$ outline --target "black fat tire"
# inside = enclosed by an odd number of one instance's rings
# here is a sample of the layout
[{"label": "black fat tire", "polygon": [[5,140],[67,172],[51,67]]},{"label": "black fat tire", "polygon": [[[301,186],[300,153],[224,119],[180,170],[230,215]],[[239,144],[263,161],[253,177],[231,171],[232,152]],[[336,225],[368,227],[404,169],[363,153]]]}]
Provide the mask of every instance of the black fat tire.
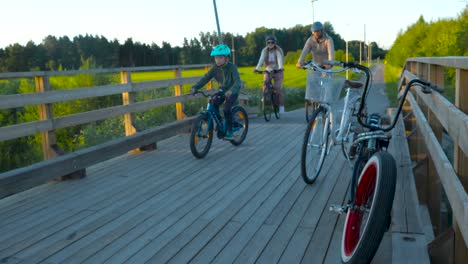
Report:
[{"label": "black fat tire", "polygon": [[206,114],[200,114],[195,120],[192,125],[190,139],[190,148],[192,153],[196,158],[200,159],[205,157],[209,151],[212,143],[213,137],[213,120],[208,116],[210,115]]},{"label": "black fat tire", "polygon": [[233,134],[233,138],[234,139],[230,140],[231,144],[237,146],[241,144],[245,139],[247,135],[249,126],[249,121],[247,113],[244,108],[238,105],[232,108],[232,118]]},{"label": "black fat tire", "polygon": [[[330,124],[326,120],[326,114],[325,110],[321,106],[314,111],[308,124],[305,131],[302,148],[301,157],[301,175],[304,181],[308,184],[313,184],[317,178],[320,174],[323,164],[327,154],[327,150],[329,134],[328,131],[323,141],[317,151],[319,155],[317,157],[317,164],[315,164],[316,159],[312,157],[312,148],[315,148],[310,146],[310,139],[311,133],[316,126],[316,121],[318,117],[321,117],[323,123],[322,130],[323,131],[317,131],[319,137],[322,137],[324,131],[325,126],[328,126]],[[312,162],[313,164],[309,164]]]},{"label": "black fat tire", "polygon": [[[376,153],[368,160],[361,173],[356,190],[356,198],[370,196],[370,199],[366,205],[368,214],[367,217],[362,217],[362,223],[358,218],[359,211],[349,209],[347,213],[341,244],[341,257],[343,263],[370,263],[372,260],[379,246],[384,234],[387,229],[387,224],[391,216],[391,212],[394,198],[396,183],[396,165],[392,156],[388,152],[381,151]],[[361,187],[369,185],[365,183],[373,178],[375,179],[373,191],[369,196],[368,194],[370,190],[366,188]],[[360,230],[357,232],[352,232],[356,230]]]}]

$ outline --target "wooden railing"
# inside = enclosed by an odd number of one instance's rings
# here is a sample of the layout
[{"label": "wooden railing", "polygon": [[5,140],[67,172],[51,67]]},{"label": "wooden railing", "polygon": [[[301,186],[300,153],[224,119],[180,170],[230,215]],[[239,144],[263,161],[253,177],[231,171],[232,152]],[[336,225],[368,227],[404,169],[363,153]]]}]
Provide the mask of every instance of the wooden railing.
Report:
[{"label": "wooden railing", "polygon": [[[185,69],[192,69],[203,68],[208,71],[208,65],[186,65],[179,66],[144,67],[111,69],[40,72],[0,73],[0,79],[17,78],[35,78],[36,93],[4,95],[0,96],[0,110],[5,109],[19,108],[37,105],[39,109],[39,120],[37,121],[0,127],[0,141],[4,141],[37,134],[41,134],[44,161],[21,168],[11,170],[0,174],[0,198],[4,197],[60,177],[83,177],[87,167],[139,148],[147,149],[156,148],[156,142],[189,128],[191,118],[186,118],[182,110],[182,103],[194,97],[182,92],[182,85],[195,83],[202,76],[181,78],[181,71]],[[55,130],[88,123],[120,116],[124,116],[125,130],[125,137],[117,139],[70,153],[65,153],[58,147]],[[62,102],[110,95],[122,95],[122,105],[69,115],[57,117],[52,116],[52,104]],[[80,74],[120,74],[121,83],[108,85],[66,90],[51,90],[49,80],[50,76],[68,76]],[[133,114],[155,108],[175,104],[177,121],[141,131],[136,130]],[[174,71],[174,79],[137,82],[132,82],[131,74],[135,72],[158,71],[167,71]],[[135,101],[135,93],[138,92],[170,87],[174,87],[174,96],[138,102]]]},{"label": "wooden railing", "polygon": [[[429,250],[436,264],[439,258],[443,259],[444,263],[465,263],[468,258],[468,198],[467,194],[468,184],[468,57],[445,57],[441,58],[412,58],[407,60],[401,78],[400,88],[411,79],[418,78],[430,81],[444,88],[445,74],[448,69],[455,72],[455,103],[453,104],[442,95],[436,92],[429,94],[422,93],[420,89],[414,89],[408,94],[406,110],[406,122],[407,130],[411,131],[408,136],[412,159],[415,163],[414,172],[420,203],[427,207],[431,220],[433,234],[435,238],[429,245]],[[453,151],[444,151],[442,145],[453,145]],[[448,200],[450,211],[444,204]]]}]

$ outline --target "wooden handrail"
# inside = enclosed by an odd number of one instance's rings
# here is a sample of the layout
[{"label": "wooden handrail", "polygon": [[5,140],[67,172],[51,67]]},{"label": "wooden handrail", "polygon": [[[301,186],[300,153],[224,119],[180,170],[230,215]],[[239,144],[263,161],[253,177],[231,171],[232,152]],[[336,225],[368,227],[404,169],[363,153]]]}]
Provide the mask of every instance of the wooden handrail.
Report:
[{"label": "wooden handrail", "polygon": [[[442,57],[440,58],[411,58],[406,61],[405,67],[402,73],[400,85],[403,85],[413,78],[419,78],[430,81],[440,86],[444,86],[444,67],[454,68],[456,72],[455,89],[455,103],[450,102],[439,93],[424,94],[418,88],[408,95],[407,100],[410,103],[415,120],[439,178],[450,204],[454,217],[454,224],[460,231],[465,247],[468,246],[468,196],[466,191],[468,187],[468,118],[467,114],[468,104],[468,57]],[[441,128],[452,138],[454,146],[454,161],[452,165],[442,148],[437,135],[442,133]]]},{"label": "wooden handrail", "polygon": [[[151,128],[143,131],[137,131],[133,123],[133,114],[168,105],[176,105],[181,111],[183,102],[193,99],[192,95],[182,94],[182,85],[196,83],[202,76],[188,77],[181,77],[180,69],[209,69],[207,65],[184,65],[104,69],[69,71],[0,73],[0,79],[19,78],[35,78],[37,93],[5,95],[0,95],[0,110],[30,106],[39,105],[41,119],[36,121],[0,127],[0,141],[10,140],[31,135],[42,134],[44,161],[9,171],[0,174],[0,198],[24,190],[53,179],[79,171],[83,171],[88,167],[104,160],[121,155],[129,151],[143,147],[147,148],[151,144],[182,131],[188,131],[192,118],[187,118],[179,113],[177,117],[178,121]],[[112,118],[124,115],[126,136],[121,138],[69,153],[63,153],[56,144],[55,130]],[[50,90],[49,77],[54,76],[65,76],[81,74],[101,74],[104,73],[120,73],[122,84],[114,84],[65,90]],[[57,117],[52,116],[51,104],[110,95],[121,95],[124,99],[121,105],[68,115]],[[131,72],[174,70],[180,74],[171,79],[139,82],[131,82]],[[152,90],[169,87],[174,86],[178,88],[175,96],[137,102],[133,100],[135,92]]]}]

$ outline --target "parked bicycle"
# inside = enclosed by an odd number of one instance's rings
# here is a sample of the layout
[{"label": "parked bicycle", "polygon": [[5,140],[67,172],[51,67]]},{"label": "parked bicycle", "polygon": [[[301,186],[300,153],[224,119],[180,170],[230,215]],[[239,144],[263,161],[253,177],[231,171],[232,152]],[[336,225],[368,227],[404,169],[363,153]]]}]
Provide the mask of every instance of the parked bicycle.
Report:
[{"label": "parked bicycle", "polygon": [[382,125],[383,117],[375,113],[369,115],[365,112],[371,73],[367,67],[355,63],[331,62],[331,64],[347,68],[362,70],[366,75],[366,80],[361,96],[361,101],[356,115],[358,124],[365,130],[359,133],[352,144],[356,148],[357,157],[353,170],[348,202],[343,205],[331,205],[330,210],[340,214],[346,214],[341,244],[341,259],[343,263],[370,263],[376,253],[384,234],[391,224],[391,212],[395,193],[397,172],[395,160],[387,151],[391,138],[390,131],[394,128],[401,112],[405,99],[410,87],[417,85],[423,87],[423,92],[429,93],[433,90],[444,92],[441,88],[419,79],[414,79],[408,82],[400,98],[399,105],[396,113],[388,126]]},{"label": "parked bicycle", "polygon": [[272,81],[274,74],[282,70],[257,70],[254,72],[261,74],[267,74],[267,79],[264,81],[262,103],[262,109],[264,116],[265,121],[270,121],[273,112],[277,120],[280,118],[279,105],[279,95],[273,87]]},{"label": "parked bicycle", "polygon": [[[315,181],[320,174],[324,161],[332,146],[337,145],[341,145],[344,155],[350,160],[347,149],[348,143],[352,142],[355,132],[353,128],[352,118],[356,116],[357,111],[361,96],[360,89],[363,85],[361,82],[357,82],[346,80],[340,73],[346,71],[346,68],[332,69],[324,69],[312,61],[305,64],[302,68],[317,72],[309,80],[317,89],[309,93],[309,95],[317,105],[315,110],[311,112],[304,136],[301,155],[301,175],[306,183],[311,184]],[[346,88],[343,108],[338,103],[342,88]]]},{"label": "parked bicycle", "polygon": [[[217,92],[211,95],[201,91],[196,92],[200,93],[204,96],[209,98],[206,110],[201,112],[195,120],[192,126],[190,140],[190,148],[193,155],[197,158],[204,158],[208,153],[212,143],[214,130],[215,131],[219,139],[224,139],[226,132],[226,127],[223,121],[223,117],[220,115],[219,110],[215,109],[214,104],[216,102],[222,102],[224,99],[224,92]],[[243,107],[239,105],[232,106],[232,123],[233,139],[225,139],[235,146],[242,144],[246,137],[249,125],[248,117],[247,113]]]}]

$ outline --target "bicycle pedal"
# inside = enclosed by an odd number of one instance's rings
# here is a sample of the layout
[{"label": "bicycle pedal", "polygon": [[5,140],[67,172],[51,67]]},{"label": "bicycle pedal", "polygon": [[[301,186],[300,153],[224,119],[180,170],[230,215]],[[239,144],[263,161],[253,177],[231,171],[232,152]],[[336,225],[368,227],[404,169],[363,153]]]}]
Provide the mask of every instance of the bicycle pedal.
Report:
[{"label": "bicycle pedal", "polygon": [[329,207],[329,211],[331,211],[337,213],[341,215],[342,214],[347,212],[346,207],[339,205],[332,205]]}]

